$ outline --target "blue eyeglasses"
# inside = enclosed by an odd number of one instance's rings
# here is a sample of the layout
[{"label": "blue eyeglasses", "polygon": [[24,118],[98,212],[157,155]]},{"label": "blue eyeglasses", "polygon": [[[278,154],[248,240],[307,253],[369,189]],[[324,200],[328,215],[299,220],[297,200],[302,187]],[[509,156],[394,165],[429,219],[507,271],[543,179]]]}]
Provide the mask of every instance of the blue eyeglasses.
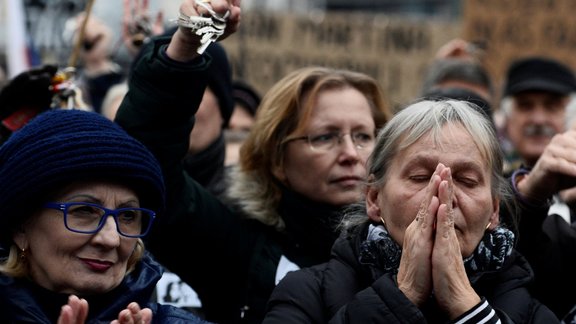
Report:
[{"label": "blue eyeglasses", "polygon": [[45,208],[60,210],[63,214],[65,227],[72,232],[87,234],[94,234],[101,230],[105,223],[108,216],[112,216],[115,221],[118,233],[123,236],[133,238],[141,238],[148,234],[155,217],[155,212],[149,209],[132,207],[111,210],[96,204],[84,202],[77,202],[61,203],[49,202],[44,205]]}]

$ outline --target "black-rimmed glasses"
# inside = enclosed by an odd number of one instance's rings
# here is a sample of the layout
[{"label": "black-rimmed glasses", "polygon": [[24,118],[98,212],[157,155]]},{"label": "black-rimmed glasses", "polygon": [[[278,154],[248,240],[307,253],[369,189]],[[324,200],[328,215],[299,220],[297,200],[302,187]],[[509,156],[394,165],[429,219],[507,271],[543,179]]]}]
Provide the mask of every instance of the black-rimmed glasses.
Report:
[{"label": "black-rimmed glasses", "polygon": [[61,203],[49,202],[44,205],[45,208],[60,210],[63,214],[65,227],[72,232],[87,234],[94,234],[101,230],[105,223],[108,216],[112,216],[115,220],[117,231],[121,235],[132,238],[139,238],[145,236],[149,231],[155,217],[155,212],[149,209],[132,207],[113,209],[108,209],[97,204],[82,202],[75,202]]},{"label": "black-rimmed glasses", "polygon": [[312,150],[317,151],[327,152],[335,148],[336,146],[341,144],[344,136],[349,135],[356,149],[363,150],[372,149],[375,144],[375,138],[374,134],[363,132],[341,133],[335,132],[326,133],[315,135],[309,135],[292,138],[288,138],[285,143],[298,140],[306,140]]}]

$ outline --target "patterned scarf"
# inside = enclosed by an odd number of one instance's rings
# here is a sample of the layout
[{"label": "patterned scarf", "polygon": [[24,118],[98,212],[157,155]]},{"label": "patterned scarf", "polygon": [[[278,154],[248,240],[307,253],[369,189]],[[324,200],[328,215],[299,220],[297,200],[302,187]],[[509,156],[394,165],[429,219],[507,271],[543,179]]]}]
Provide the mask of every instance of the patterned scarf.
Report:
[{"label": "patterned scarf", "polygon": [[[514,240],[514,236],[513,232],[500,226],[490,231],[486,231],[482,239],[471,256],[464,259],[464,264],[468,274],[473,274],[486,271],[501,269],[506,259],[512,252]],[[369,224],[367,239],[361,243],[359,260],[360,264],[371,265],[387,273],[397,274],[399,266],[402,251],[400,246],[392,239],[386,229],[381,225],[377,225]]]}]

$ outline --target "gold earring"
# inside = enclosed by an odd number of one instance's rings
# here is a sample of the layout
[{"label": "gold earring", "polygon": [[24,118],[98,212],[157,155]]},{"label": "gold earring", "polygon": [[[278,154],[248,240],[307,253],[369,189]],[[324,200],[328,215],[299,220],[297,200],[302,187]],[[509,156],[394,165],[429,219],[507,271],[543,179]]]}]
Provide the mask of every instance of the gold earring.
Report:
[{"label": "gold earring", "polygon": [[27,249],[23,248],[20,250],[20,254],[19,257],[21,261],[27,260],[26,259],[26,250]]},{"label": "gold earring", "polygon": [[386,223],[384,219],[383,220],[382,216],[380,216],[381,221],[384,227],[386,224]]},{"label": "gold earring", "polygon": [[491,222],[489,222],[486,227],[485,229],[487,230],[487,228],[488,230],[491,225]]}]

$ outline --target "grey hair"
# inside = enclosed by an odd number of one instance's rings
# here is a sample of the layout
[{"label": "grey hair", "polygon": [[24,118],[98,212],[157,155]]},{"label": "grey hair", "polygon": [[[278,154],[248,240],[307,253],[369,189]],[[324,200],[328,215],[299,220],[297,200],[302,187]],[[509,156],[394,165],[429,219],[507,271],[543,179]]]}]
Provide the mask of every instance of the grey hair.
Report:
[{"label": "grey hair", "polygon": [[[503,166],[504,158],[498,138],[491,123],[474,104],[468,102],[456,100],[442,100],[436,101],[424,100],[412,104],[398,112],[385,126],[378,134],[374,149],[367,162],[367,174],[371,175],[367,185],[375,187],[382,187],[387,179],[387,173],[392,163],[400,152],[416,142],[425,135],[430,133],[437,144],[441,145],[441,132],[444,125],[451,124],[462,125],[471,136],[480,152],[482,158],[491,172],[491,188],[493,196],[500,197],[514,216],[514,210],[511,200],[512,194],[509,183],[503,176]],[[343,227],[348,228],[359,223],[359,216],[363,213],[364,222],[366,218],[364,202],[354,206],[350,206],[343,220]],[[515,230],[516,226],[515,217],[511,217],[509,225]]]}]

